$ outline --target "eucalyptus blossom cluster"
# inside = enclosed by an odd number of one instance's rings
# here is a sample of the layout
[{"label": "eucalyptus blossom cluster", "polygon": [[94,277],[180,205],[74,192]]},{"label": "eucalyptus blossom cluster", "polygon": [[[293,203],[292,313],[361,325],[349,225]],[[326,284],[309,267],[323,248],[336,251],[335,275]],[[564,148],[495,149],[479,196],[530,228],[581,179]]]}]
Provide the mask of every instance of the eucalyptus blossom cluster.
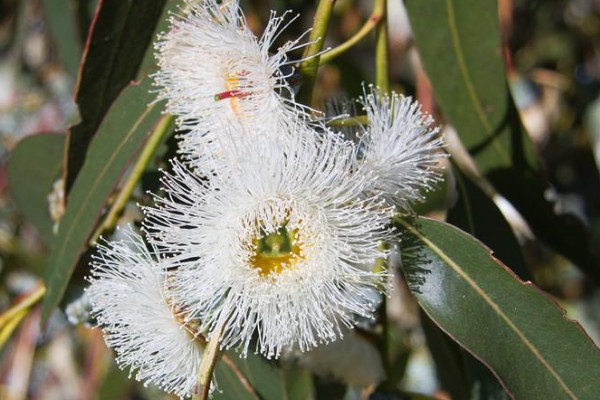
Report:
[{"label": "eucalyptus blossom cluster", "polygon": [[183,398],[190,395],[196,379],[204,345],[217,334],[222,349],[236,348],[242,357],[250,350],[275,359],[288,349],[304,351],[337,340],[361,318],[374,318],[376,304],[372,292],[388,293],[387,272],[373,268],[377,261],[388,254],[382,244],[397,237],[389,222],[395,212],[405,212],[441,179],[435,168],[441,156],[441,138],[417,103],[396,93],[385,94],[368,85],[359,101],[369,120],[353,140],[327,127],[323,121],[311,119],[312,110],[296,102],[289,79],[294,61],[288,53],[303,47],[298,38],[273,49],[273,44],[284,28],[284,18],[272,15],[261,38],[255,36],[247,26],[237,0],[220,3],[215,0],[187,0],[178,14],[172,16],[170,30],[161,35],[155,47],[160,70],[154,77],[159,99],[166,100],[166,111],[177,117],[180,158],[171,160],[171,167],[161,178],[163,193],[155,196],[154,206],[144,208],[143,235],[126,228],[121,240],[99,244],[88,289],[94,313],[109,345],[116,351],[118,364],[146,384],[154,384]]}]

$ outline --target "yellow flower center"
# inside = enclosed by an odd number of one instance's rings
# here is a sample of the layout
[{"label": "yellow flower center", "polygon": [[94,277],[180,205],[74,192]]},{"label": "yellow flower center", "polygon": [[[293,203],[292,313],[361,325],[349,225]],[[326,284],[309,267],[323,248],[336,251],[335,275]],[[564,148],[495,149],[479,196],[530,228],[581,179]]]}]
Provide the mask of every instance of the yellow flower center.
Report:
[{"label": "yellow flower center", "polygon": [[249,261],[251,267],[257,269],[260,277],[266,277],[272,274],[279,274],[286,270],[294,267],[299,261],[303,259],[301,244],[298,238],[298,229],[290,231],[284,226],[272,233],[266,235],[261,229],[261,236],[254,239],[255,250]]}]

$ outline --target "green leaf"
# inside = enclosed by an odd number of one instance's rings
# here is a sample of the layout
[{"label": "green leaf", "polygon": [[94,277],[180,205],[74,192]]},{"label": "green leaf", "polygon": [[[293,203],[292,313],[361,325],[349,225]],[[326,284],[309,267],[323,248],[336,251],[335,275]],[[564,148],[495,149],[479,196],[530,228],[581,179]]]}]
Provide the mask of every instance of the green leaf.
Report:
[{"label": "green leaf", "polygon": [[66,136],[62,134],[38,134],[21,140],[11,154],[7,171],[10,196],[29,222],[35,226],[43,240],[49,245],[53,237],[53,222],[50,217],[47,196],[53,189],[53,184],[61,175],[65,141]]},{"label": "green leaf", "polygon": [[138,84],[132,84],[120,95],[100,127],[91,144],[83,166],[68,197],[66,212],[61,221],[58,233],[53,243],[45,277],[47,291],[43,305],[43,321],[46,321],[51,311],[60,301],[79,258],[87,246],[88,241],[106,202],[120,178],[161,116],[162,104],[153,104],[148,106],[153,96],[148,92],[151,86],[150,78]]},{"label": "green leaf", "polygon": [[153,38],[153,34],[166,0],[103,0],[92,22],[92,28],[85,47],[83,63],[76,91],[76,99],[79,109],[81,122],[72,128],[69,134],[68,145],[66,180],[67,192],[71,189],[76,177],[84,162],[88,148],[102,121],[113,102],[119,94],[137,75],[141,63]]},{"label": "green leaf", "polygon": [[518,399],[548,398],[557,399],[595,399],[600,391],[600,353],[577,323],[566,319],[563,311],[532,284],[522,282],[499,261],[492,256],[489,249],[469,235],[450,225],[438,221],[422,218],[415,220],[416,226],[400,218],[396,222],[406,230],[401,244],[406,278],[420,305],[430,318],[456,341],[487,365],[511,393]]},{"label": "green leaf", "polygon": [[75,79],[78,73],[80,60],[82,52],[81,42],[78,38],[79,34],[76,22],[75,9],[74,10],[75,3],[70,0],[42,0],[42,5],[46,16],[45,20],[56,45],[59,57],[66,71]]},{"label": "green leaf", "polygon": [[436,98],[480,169],[502,195],[511,201],[528,222],[539,238],[575,263],[600,283],[600,260],[593,250],[587,230],[581,221],[569,214],[557,215],[553,203],[547,200],[545,195],[549,187],[532,143],[521,122],[508,88],[501,47],[496,1],[412,0],[406,3],[421,58],[432,84]]},{"label": "green leaf", "polygon": [[[238,354],[228,350],[229,363],[222,359],[217,364],[215,375],[219,390],[214,393],[212,398],[220,400],[279,400],[285,398],[285,390],[282,372],[259,356],[250,353],[246,358],[240,358]],[[244,377],[248,384],[244,385],[240,377]],[[251,387],[253,391],[249,390],[248,385]]]}]

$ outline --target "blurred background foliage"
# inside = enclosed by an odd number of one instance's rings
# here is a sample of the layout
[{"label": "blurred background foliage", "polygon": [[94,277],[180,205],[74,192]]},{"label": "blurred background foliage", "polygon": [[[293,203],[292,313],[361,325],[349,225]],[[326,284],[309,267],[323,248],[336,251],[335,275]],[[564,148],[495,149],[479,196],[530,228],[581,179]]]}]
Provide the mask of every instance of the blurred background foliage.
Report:
[{"label": "blurred background foliage", "polygon": [[[36,288],[43,275],[53,225],[48,202],[60,208],[60,192],[53,191],[53,182],[60,177],[62,145],[66,131],[80,120],[73,97],[81,57],[97,3],[92,0],[0,0],[0,311]],[[543,160],[550,184],[544,195],[554,201],[557,209],[577,215],[591,231],[592,251],[600,256],[600,98],[600,2],[595,0],[499,0],[499,14],[504,57],[511,90],[523,122]],[[339,345],[348,358],[334,359],[319,350],[303,357],[291,353],[281,361],[268,363],[252,358],[239,361],[234,355],[235,368],[222,367],[216,378],[223,388],[239,387],[216,395],[223,398],[353,399],[366,398],[420,399],[417,393],[442,399],[472,398],[467,384],[461,386],[461,378],[485,373],[485,369],[471,357],[457,358],[466,364],[455,366],[457,348],[420,310],[405,284],[400,280],[388,306],[388,375],[385,390],[372,392],[382,377],[377,327],[364,325]],[[30,313],[0,351],[0,399],[165,399],[170,397],[156,390],[144,388],[115,368],[113,358],[104,345],[100,331],[78,323],[86,318],[86,304],[73,302],[81,293],[87,268],[80,263],[60,309],[68,305],[71,312],[55,311],[45,332],[39,330],[40,310]],[[496,196],[496,202],[514,230],[528,268],[524,274],[563,305],[570,317],[579,321],[597,344],[600,339],[600,292],[597,285],[568,260],[537,240],[525,222],[508,202]],[[394,89],[417,98],[442,124],[445,119],[434,99],[402,0],[389,0],[391,82]],[[373,34],[338,58],[320,68],[315,96],[323,103],[332,98],[355,97],[361,94],[359,83],[375,81]],[[249,27],[261,33],[271,9],[281,12],[290,9],[301,17],[286,30],[287,37],[296,37],[311,26],[316,2],[308,0],[243,0]],[[325,46],[334,46],[351,37],[371,14],[371,0],[337,0]],[[173,135],[166,138],[150,163],[118,223],[135,222],[141,217],[134,203],[150,202],[145,193],[158,187],[158,170],[173,153]],[[448,171],[448,182],[434,194],[422,211],[441,219],[457,200],[454,178]],[[8,161],[20,141],[28,163],[20,181],[7,185]],[[37,152],[26,148],[26,138],[32,135],[49,135],[47,151]],[[248,394],[235,371],[246,373],[259,393]],[[497,383],[484,398],[507,398]],[[37,227],[28,221],[32,213],[39,213]],[[484,222],[493,218],[489,212],[476,216]],[[46,187],[33,179],[44,174]],[[461,377],[456,371],[466,367],[467,373]],[[54,162],[55,169],[48,169],[48,162]],[[452,131],[445,132],[452,143]],[[450,213],[449,219],[461,217]]]}]

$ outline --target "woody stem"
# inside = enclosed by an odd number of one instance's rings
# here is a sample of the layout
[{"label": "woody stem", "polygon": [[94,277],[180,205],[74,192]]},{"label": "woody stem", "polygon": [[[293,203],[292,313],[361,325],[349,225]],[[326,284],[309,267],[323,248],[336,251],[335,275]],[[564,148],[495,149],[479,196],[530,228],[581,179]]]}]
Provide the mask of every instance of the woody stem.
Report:
[{"label": "woody stem", "polygon": [[225,324],[223,323],[216,329],[214,331],[210,340],[204,349],[203,353],[196,384],[193,393],[192,400],[207,400],[210,390],[210,382],[216,365],[219,352],[220,341],[223,333]]}]

